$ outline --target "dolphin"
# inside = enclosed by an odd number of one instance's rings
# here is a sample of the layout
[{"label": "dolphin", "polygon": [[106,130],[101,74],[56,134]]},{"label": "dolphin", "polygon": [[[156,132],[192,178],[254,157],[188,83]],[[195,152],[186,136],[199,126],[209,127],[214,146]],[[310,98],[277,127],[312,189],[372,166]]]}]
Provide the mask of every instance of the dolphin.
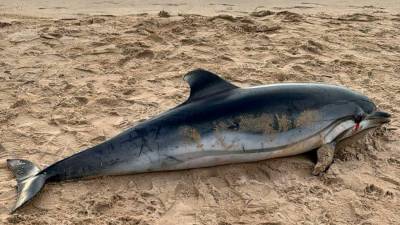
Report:
[{"label": "dolphin", "polygon": [[187,169],[256,161],[279,157],[291,156],[313,150],[317,151],[318,160],[312,173],[317,175],[325,171],[332,162],[335,150],[340,142],[389,122],[390,114],[379,111],[373,102],[365,96],[342,87],[324,84],[304,83],[289,83],[241,88],[223,79],[214,73],[201,69],[195,69],[184,76],[190,87],[190,96],[185,102],[153,118],[139,124],[104,142],[59,161],[42,170],[29,161],[21,159],[8,159],[6,163],[17,179],[17,199],[12,213],[30,200],[42,189],[45,183],[89,177]]}]

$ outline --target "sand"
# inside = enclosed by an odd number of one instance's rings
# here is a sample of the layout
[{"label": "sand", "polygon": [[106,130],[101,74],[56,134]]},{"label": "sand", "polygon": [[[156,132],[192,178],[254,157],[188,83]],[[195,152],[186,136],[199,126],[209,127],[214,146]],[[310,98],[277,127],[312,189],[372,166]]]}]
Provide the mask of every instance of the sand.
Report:
[{"label": "sand", "polygon": [[331,0],[317,1],[295,0],[254,0],[250,1],[240,0],[174,0],[170,1],[152,0],[83,0],[55,0],[51,1],[47,0],[31,0],[27,1],[15,0],[0,0],[0,12],[9,13],[57,18],[81,15],[129,15],[141,13],[146,13],[155,14],[162,10],[167,11],[172,14],[184,13],[185,14],[198,14],[208,16],[212,16],[223,13],[245,16],[254,11],[262,9],[277,10],[289,10],[299,13],[315,13],[326,12],[330,14],[338,14],[358,12],[362,9],[372,9],[374,12],[379,10],[392,13],[400,13],[400,5],[398,0]]},{"label": "sand", "polygon": [[[29,13],[7,11],[7,1],[1,1],[0,32],[0,163],[0,224],[102,224],[106,225],[143,224],[257,224],[261,225],[296,224],[400,224],[400,153],[399,149],[400,71],[400,15],[388,6],[347,6],[346,11],[320,9],[292,8],[258,8],[256,14],[251,11],[237,13],[215,12],[211,15],[178,14],[170,10],[171,15],[154,13],[144,14],[72,15],[60,12],[56,15],[33,15]],[[323,82],[345,86],[369,96],[383,110],[390,112],[393,116],[392,122],[356,143],[339,151],[332,166],[321,176],[312,176],[313,161],[306,155],[250,163],[174,172],[154,173],[47,184],[41,193],[33,201],[13,215],[8,214],[16,198],[15,181],[5,163],[6,158],[26,158],[43,167],[111,137],[143,120],[147,119],[184,101],[189,95],[188,85],[181,79],[185,73],[199,67],[213,71],[241,87],[282,82]],[[299,3],[301,6],[320,7],[316,5]]]}]

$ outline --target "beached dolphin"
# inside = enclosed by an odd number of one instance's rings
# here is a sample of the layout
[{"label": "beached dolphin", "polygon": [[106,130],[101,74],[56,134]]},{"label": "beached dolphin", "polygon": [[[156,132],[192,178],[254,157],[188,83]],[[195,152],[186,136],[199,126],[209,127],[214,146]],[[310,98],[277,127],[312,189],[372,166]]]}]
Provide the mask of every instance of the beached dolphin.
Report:
[{"label": "beached dolphin", "polygon": [[8,166],[16,176],[18,197],[13,212],[36,195],[46,182],[69,180],[85,177],[128,174],[157,171],[165,171],[204,167],[235,163],[248,162],[294,155],[317,149],[318,161],[312,173],[318,174],[324,171],[332,162],[336,144],[361,132],[375,128],[389,121],[390,114],[377,110],[373,102],[362,95],[341,87],[330,85],[303,83],[279,84],[244,88],[240,88],[205,70],[197,69],[187,74],[184,78],[190,85],[190,96],[187,101],[168,111],[137,125],[102,143],[57,162],[42,170],[29,161],[20,159],[8,159]]}]

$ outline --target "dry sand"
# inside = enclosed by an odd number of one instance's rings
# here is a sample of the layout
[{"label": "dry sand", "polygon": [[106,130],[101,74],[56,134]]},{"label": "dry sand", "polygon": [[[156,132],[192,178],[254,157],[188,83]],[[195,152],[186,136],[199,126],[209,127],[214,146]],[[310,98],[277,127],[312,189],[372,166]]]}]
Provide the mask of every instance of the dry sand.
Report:
[{"label": "dry sand", "polygon": [[[400,71],[400,16],[386,8],[368,6],[352,8],[352,13],[301,13],[301,8],[285,10],[273,9],[272,15],[259,13],[257,18],[245,12],[238,16],[200,16],[185,14],[166,18],[155,15],[86,16],[38,18],[26,15],[4,14],[0,17],[0,142],[4,148],[0,148],[0,224],[102,224],[106,225],[133,224],[264,224],[400,224],[400,153],[399,149]],[[104,140],[141,121],[177,105],[188,97],[188,87],[181,77],[188,71],[199,67],[215,71],[239,86],[245,86],[283,82],[323,82],[342,85],[361,92],[373,99],[380,108],[393,114],[393,122],[350,147],[339,152],[327,173],[318,177],[311,175],[313,162],[304,155],[258,162],[176,172],[154,173],[48,184],[37,198],[13,215],[7,214],[15,201],[15,180],[4,163],[7,158],[19,157],[28,159],[43,167]]]}]

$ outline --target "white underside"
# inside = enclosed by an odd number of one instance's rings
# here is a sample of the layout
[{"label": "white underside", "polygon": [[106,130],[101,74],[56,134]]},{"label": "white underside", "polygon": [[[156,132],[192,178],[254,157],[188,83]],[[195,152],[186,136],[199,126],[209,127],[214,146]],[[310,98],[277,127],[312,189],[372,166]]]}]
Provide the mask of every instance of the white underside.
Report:
[{"label": "white underside", "polygon": [[[264,143],[265,148],[259,148],[258,152],[242,151],[239,146],[232,149],[230,154],[214,155],[207,155],[207,153],[199,157],[190,158],[182,157],[183,162],[175,165],[170,168],[162,168],[162,170],[167,169],[175,170],[182,169],[205,167],[228,164],[248,162],[258,161],[267,159],[291,156],[301,154],[321,146],[324,144],[332,142],[338,135],[354,126],[354,121],[346,121],[331,128],[290,145],[280,145],[283,147],[273,146],[275,148],[271,150],[271,146],[267,145],[268,143]],[[246,134],[242,134],[238,136],[245,137],[241,143],[251,148],[248,149],[257,149],[260,145],[260,141],[254,140],[248,137],[246,138]],[[226,134],[224,139],[229,139],[230,134]],[[274,140],[275,143],[284,142],[281,140]],[[285,144],[295,140],[286,140]],[[174,157],[179,158],[179,154]],[[270,143],[271,145],[275,144]]]},{"label": "white underside", "polygon": [[[295,136],[289,140],[281,137],[269,142],[264,138],[260,140],[260,135],[254,135],[235,133],[223,133],[223,140],[227,143],[223,144],[225,148],[218,145],[220,138],[210,137],[201,139],[201,149],[198,144],[186,145],[182,144],[177,148],[160,150],[161,153],[154,152],[149,152],[140,157],[126,163],[120,164],[105,172],[108,174],[125,174],[158,171],[176,170],[215,166],[220,165],[238,163],[251,162],[274,158],[292,156],[306,152],[331,142],[340,134],[354,126],[354,121],[348,120],[324,130],[320,132],[297,141]],[[276,145],[285,142],[285,145]],[[225,147],[228,142],[229,148]],[[245,145],[245,150],[241,149]]]}]

